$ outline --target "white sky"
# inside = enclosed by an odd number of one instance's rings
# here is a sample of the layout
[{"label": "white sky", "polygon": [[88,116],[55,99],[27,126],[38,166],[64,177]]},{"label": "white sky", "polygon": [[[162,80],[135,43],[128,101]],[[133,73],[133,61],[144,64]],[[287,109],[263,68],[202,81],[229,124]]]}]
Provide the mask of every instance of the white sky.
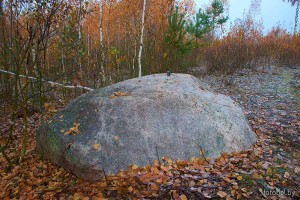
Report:
[{"label": "white sky", "polygon": [[[272,27],[277,25],[279,23],[290,32],[293,32],[294,23],[295,19],[296,5],[291,7],[291,4],[286,1],[284,2],[281,0],[262,0],[261,7],[261,14],[256,17],[257,20],[262,19],[265,28],[265,32],[269,31]],[[229,20],[226,27],[229,27],[231,22],[238,18],[243,18],[243,13],[248,11],[249,7],[251,3],[251,0],[229,0],[230,7],[229,8]],[[208,4],[209,0],[195,0],[198,8],[204,4]]]}]

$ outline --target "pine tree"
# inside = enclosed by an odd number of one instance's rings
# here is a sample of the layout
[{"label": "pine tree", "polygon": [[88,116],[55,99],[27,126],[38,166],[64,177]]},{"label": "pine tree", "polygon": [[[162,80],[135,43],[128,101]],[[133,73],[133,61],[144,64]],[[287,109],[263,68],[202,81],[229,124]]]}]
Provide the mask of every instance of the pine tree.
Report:
[{"label": "pine tree", "polygon": [[187,33],[185,28],[186,24],[186,20],[184,18],[184,13],[179,13],[178,8],[177,6],[175,10],[172,14],[171,13],[168,17],[168,28],[164,36],[164,44],[166,48],[167,52],[163,56],[168,58],[168,63],[169,67],[174,67],[175,62],[177,58],[180,58],[191,50],[193,46],[192,44],[192,40],[186,38]]}]

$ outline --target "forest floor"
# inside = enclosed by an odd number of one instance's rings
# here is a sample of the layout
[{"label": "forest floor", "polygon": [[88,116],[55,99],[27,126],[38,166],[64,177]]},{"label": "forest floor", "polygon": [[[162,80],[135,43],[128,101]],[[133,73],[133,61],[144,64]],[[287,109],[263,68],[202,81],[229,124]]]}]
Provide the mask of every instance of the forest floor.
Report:
[{"label": "forest floor", "polygon": [[[140,167],[135,165],[129,166],[127,170],[96,183],[90,183],[79,179],[65,170],[45,160],[40,159],[35,150],[35,130],[41,124],[40,115],[32,112],[29,121],[28,151],[22,164],[8,171],[5,159],[0,154],[0,199],[127,199],[205,199],[209,198],[244,199],[280,199],[300,199],[300,193],[300,92],[300,68],[278,67],[263,67],[248,72],[240,71],[231,76],[207,76],[201,77],[204,81],[208,82],[214,91],[230,96],[243,107],[246,115],[253,130],[258,136],[258,142],[248,151],[232,154],[224,154],[218,159],[209,159],[200,154],[198,158],[187,161],[180,161],[174,162],[167,158],[153,162],[152,166]],[[10,110],[3,105],[1,109],[0,124],[1,134],[5,134],[10,126],[6,117]],[[21,143],[22,117],[15,122],[16,127],[15,132],[17,139],[17,145]],[[15,156],[14,147],[10,147],[7,151],[10,157]],[[46,117],[53,115],[52,110]]]}]

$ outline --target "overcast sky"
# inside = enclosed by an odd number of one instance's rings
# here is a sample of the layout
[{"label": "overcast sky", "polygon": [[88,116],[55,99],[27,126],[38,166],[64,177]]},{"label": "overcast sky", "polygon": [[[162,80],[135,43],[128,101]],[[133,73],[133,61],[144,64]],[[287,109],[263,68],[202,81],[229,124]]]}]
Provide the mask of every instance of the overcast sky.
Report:
[{"label": "overcast sky", "polygon": [[[265,27],[265,32],[269,31],[272,27],[277,25],[279,23],[290,32],[293,32],[294,22],[295,19],[296,5],[292,7],[291,4],[286,1],[284,2],[281,0],[262,0],[261,7],[260,15],[257,16],[256,19],[262,19]],[[251,0],[229,0],[230,7],[229,8],[229,22],[227,22],[227,27],[229,27],[230,23],[237,18],[242,18],[244,11],[247,12],[251,3]],[[210,0],[195,0],[198,7],[202,7],[203,4],[207,4]]]}]

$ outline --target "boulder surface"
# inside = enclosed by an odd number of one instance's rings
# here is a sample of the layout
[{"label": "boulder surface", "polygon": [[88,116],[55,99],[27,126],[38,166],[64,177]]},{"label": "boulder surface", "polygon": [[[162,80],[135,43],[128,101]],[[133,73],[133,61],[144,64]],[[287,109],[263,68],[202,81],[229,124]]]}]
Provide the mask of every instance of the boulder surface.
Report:
[{"label": "boulder surface", "polygon": [[217,157],[223,152],[235,152],[245,150],[256,142],[256,136],[250,128],[241,108],[229,97],[213,93],[206,84],[195,77],[185,74],[173,74],[169,76],[162,74],[155,74],[125,81],[86,93],[73,101],[64,109],[37,130],[37,151],[43,157],[71,171],[82,179],[93,181],[101,180],[104,174],[111,174],[116,173],[120,170],[125,170],[129,164],[148,165],[154,160],[166,156],[174,160],[190,159],[192,157],[200,157],[199,152],[202,148],[206,157]]}]

